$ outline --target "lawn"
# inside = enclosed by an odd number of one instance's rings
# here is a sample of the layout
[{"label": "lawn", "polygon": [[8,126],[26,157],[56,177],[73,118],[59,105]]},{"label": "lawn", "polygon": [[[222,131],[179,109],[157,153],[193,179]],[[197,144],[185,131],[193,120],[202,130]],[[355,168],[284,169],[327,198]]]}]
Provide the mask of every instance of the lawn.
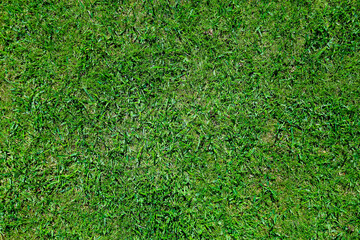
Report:
[{"label": "lawn", "polygon": [[360,2],[355,0],[298,0],[294,1],[194,0],[109,1],[103,0],[2,0],[0,4],[0,239],[292,239],[359,239],[360,233]]}]

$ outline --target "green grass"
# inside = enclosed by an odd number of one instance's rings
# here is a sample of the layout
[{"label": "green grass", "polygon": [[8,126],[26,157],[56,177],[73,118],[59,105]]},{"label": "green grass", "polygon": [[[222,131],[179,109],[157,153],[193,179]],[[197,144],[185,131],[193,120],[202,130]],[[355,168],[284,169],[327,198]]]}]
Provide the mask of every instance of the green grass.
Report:
[{"label": "green grass", "polygon": [[0,3],[0,239],[256,239],[260,238],[321,239],[358,239],[360,234],[360,1],[321,0],[271,1],[209,0],[205,1],[167,0],[140,1],[54,0],[15,1],[5,0]]}]

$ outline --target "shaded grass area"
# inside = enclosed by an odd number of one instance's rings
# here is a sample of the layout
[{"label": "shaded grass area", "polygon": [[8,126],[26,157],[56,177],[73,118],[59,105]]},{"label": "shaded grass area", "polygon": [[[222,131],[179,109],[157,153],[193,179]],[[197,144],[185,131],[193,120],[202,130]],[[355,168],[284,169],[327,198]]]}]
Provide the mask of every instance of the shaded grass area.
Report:
[{"label": "shaded grass area", "polygon": [[360,234],[359,158],[360,128],[359,3],[355,1],[126,1],[80,1],[1,1],[0,6],[0,125],[0,235],[4,238],[98,238],[102,239],[171,238],[196,239],[279,238],[357,238]]}]

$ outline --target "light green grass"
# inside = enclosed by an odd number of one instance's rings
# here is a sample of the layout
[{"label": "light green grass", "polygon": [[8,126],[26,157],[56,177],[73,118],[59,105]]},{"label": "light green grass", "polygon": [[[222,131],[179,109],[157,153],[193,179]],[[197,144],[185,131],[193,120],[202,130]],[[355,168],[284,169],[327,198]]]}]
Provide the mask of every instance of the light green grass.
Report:
[{"label": "light green grass", "polygon": [[118,1],[49,1],[0,1],[0,239],[196,239],[284,239],[357,239],[360,235],[359,152],[360,140],[360,34],[359,1]]}]

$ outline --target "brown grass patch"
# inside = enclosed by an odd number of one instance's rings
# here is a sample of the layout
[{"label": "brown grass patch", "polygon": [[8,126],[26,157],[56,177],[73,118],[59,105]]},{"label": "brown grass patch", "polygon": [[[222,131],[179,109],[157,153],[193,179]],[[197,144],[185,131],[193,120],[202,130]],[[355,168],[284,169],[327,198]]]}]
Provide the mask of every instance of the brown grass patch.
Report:
[{"label": "brown grass patch", "polygon": [[277,120],[273,119],[267,122],[265,128],[266,129],[265,134],[263,134],[262,138],[261,138],[263,142],[270,144],[274,144],[276,139],[275,131],[276,129],[276,125],[278,124]]}]

